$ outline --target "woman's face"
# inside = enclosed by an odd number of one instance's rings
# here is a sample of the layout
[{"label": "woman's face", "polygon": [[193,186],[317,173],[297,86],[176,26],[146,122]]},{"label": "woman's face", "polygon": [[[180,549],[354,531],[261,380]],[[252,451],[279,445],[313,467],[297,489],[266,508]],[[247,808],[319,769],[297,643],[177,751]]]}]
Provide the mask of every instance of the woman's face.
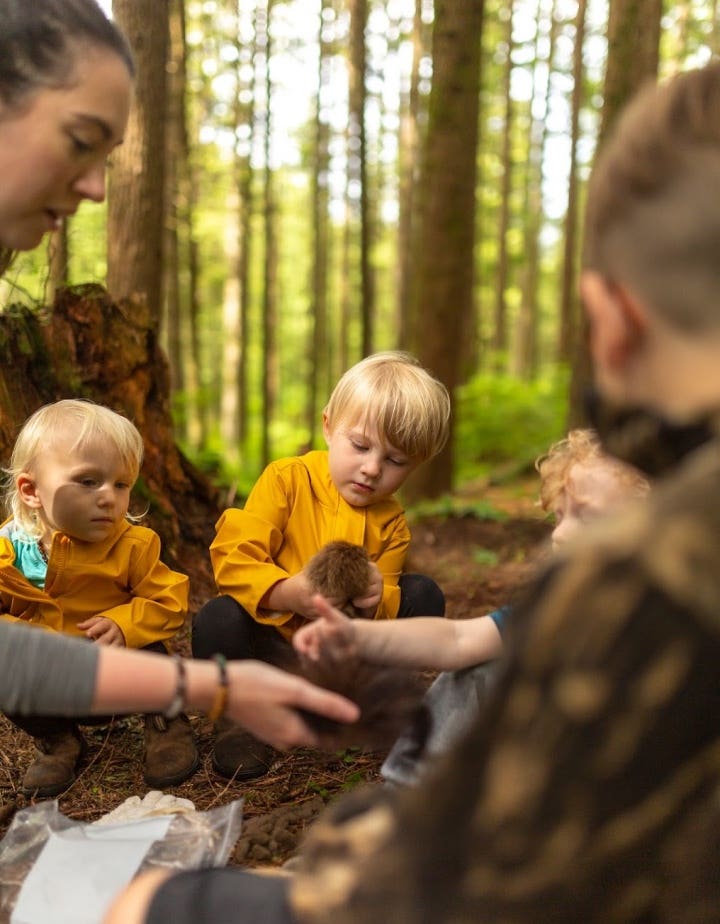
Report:
[{"label": "woman's face", "polygon": [[132,79],[123,61],[112,50],[82,49],[70,85],[60,88],[41,88],[11,107],[0,105],[0,246],[16,250],[28,250],[37,247],[45,233],[59,227],[62,219],[75,213],[82,200],[103,201],[105,194],[105,171],[108,155],[123,140],[132,94]]}]

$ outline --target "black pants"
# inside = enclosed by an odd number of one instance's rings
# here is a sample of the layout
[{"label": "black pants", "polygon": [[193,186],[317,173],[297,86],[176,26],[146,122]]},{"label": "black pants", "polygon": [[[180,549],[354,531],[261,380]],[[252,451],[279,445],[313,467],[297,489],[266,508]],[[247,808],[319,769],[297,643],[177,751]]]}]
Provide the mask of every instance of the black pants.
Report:
[{"label": "black pants", "polygon": [[[252,658],[280,665],[288,658],[290,645],[275,627],[256,622],[243,606],[230,596],[224,595],[207,602],[194,617],[192,632],[192,653],[195,658],[208,659],[218,652],[229,659],[247,659]],[[445,610],[444,594],[434,580],[422,574],[402,574],[399,583],[401,596],[397,619],[421,616],[444,616]]]},{"label": "black pants", "polygon": [[290,909],[287,896],[290,881],[287,877],[255,874],[236,869],[225,868],[182,872],[162,884],[150,905],[145,924],[198,924],[205,921],[214,924],[295,924],[296,920]]},{"label": "black pants", "polygon": [[[45,716],[7,715],[6,717],[15,725],[34,738],[46,738],[63,733],[69,733],[74,726],[81,725],[101,725],[108,724],[114,716],[104,715],[93,715],[70,718],[59,716]],[[155,642],[145,646],[141,650],[164,654],[169,654],[164,642]]]}]

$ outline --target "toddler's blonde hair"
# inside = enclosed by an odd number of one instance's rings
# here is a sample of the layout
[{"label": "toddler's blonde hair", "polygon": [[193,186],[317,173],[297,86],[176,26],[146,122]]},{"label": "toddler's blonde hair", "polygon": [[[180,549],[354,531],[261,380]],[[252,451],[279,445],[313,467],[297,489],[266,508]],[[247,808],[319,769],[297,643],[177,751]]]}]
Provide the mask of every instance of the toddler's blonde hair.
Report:
[{"label": "toddler's blonde hair", "polygon": [[17,489],[17,477],[24,472],[31,472],[37,459],[59,436],[75,435],[70,451],[98,440],[109,442],[131,474],[132,484],[137,480],[143,457],[143,440],[138,430],[130,420],[104,406],[86,400],[64,399],[40,408],[29,417],[22,427],[15,443],[6,475],[5,503],[7,512],[30,537],[39,537],[42,532],[39,522],[32,512],[23,502]]},{"label": "toddler's blonde hair", "polygon": [[619,480],[626,483],[631,493],[639,497],[646,495],[649,490],[649,483],[640,471],[605,452],[595,431],[590,429],[575,429],[570,431],[566,437],[552,445],[548,451],[536,460],[535,466],[540,476],[540,504],[545,511],[551,511],[554,503],[564,488],[568,480],[570,470],[575,464],[598,462],[611,467]]},{"label": "toddler's blonde hair", "polygon": [[365,425],[369,423],[377,427],[379,437],[410,457],[421,462],[429,460],[441,451],[448,439],[451,407],[449,394],[445,386],[420,365],[417,359],[408,353],[399,351],[385,351],[370,355],[349,369],[341,378],[334,389],[325,410],[328,428],[332,432],[340,423]]}]

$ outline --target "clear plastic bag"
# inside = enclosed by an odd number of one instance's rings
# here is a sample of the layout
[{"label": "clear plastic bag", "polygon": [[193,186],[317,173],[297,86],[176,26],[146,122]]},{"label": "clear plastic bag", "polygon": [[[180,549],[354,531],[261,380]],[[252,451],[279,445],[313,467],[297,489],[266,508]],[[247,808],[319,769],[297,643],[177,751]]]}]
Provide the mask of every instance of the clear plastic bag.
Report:
[{"label": "clear plastic bag", "polygon": [[[60,813],[57,801],[46,801],[18,812],[0,845],[0,924],[11,922],[24,884],[44,850],[50,845],[57,847],[58,837],[63,841],[61,848],[68,862],[72,861],[73,841],[82,842],[86,836],[91,840],[116,836],[123,845],[141,830],[147,834],[147,823],[159,819],[140,819],[118,825],[96,825],[72,820]],[[164,817],[168,827],[159,838],[151,841],[134,873],[158,867],[182,870],[225,865],[239,836],[242,822],[242,800],[235,801],[205,812],[188,812]],[[105,906],[94,909],[82,906],[83,922],[100,921],[113,895],[119,890],[115,886]],[[63,893],[67,899],[69,890],[66,882],[51,883],[43,879],[43,888],[51,892],[56,889],[58,908],[63,904]]]}]

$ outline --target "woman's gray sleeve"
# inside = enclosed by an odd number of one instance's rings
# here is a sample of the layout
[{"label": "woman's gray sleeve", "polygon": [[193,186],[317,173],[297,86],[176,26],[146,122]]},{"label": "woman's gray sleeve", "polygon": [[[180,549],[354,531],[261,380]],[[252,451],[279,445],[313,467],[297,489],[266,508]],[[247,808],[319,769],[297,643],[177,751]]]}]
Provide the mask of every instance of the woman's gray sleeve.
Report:
[{"label": "woman's gray sleeve", "polygon": [[98,654],[97,647],[91,643],[23,625],[0,622],[0,709],[8,714],[31,715],[87,715],[90,710],[95,686]]}]

